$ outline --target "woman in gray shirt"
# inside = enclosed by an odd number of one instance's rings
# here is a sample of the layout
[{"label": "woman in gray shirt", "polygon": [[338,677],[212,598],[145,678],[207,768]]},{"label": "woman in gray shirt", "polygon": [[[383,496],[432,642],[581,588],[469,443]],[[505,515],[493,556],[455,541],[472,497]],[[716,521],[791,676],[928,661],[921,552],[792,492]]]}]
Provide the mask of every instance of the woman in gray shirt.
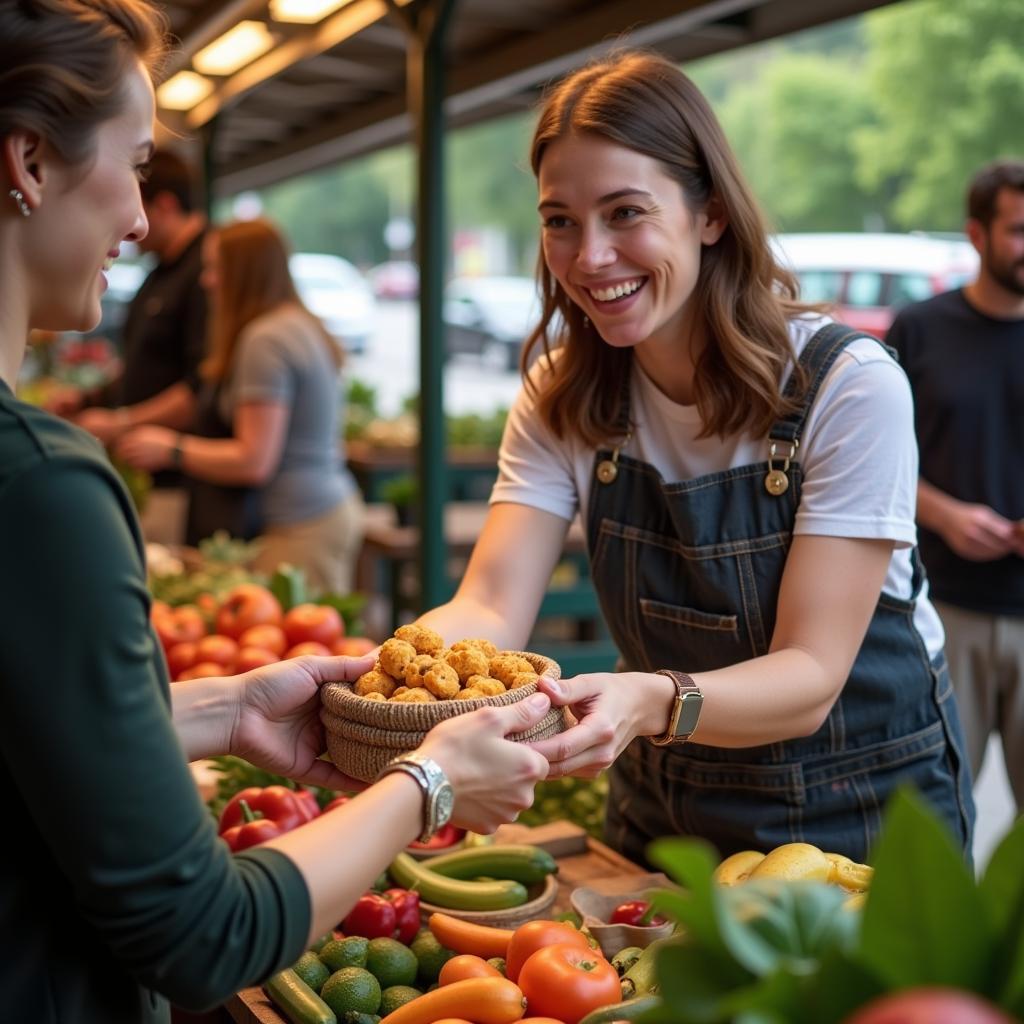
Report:
[{"label": "woman in gray shirt", "polygon": [[195,435],[182,435],[157,427],[142,427],[124,436],[117,449],[121,458],[146,470],[177,466],[193,480],[187,537],[191,544],[221,527],[243,538],[259,537],[261,549],[256,568],[271,571],[284,561],[304,567],[313,586],[343,593],[351,588],[354,563],[362,537],[363,505],[356,484],[345,466],[339,437],[341,349],[301,302],[289,272],[286,247],[278,230],[264,219],[233,223],[210,233],[205,242],[203,282],[211,298],[210,353],[202,368],[205,387],[199,398]]}]

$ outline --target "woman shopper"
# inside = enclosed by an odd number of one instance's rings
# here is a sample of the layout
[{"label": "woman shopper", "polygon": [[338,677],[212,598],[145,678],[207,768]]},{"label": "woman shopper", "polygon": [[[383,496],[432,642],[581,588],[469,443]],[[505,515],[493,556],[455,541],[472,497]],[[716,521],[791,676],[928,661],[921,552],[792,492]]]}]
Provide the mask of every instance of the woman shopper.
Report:
[{"label": "woman shopper", "polygon": [[544,757],[503,737],[540,719],[550,702],[541,694],[520,706],[471,714],[431,732],[418,752],[432,761],[430,784],[412,769],[391,772],[355,800],[263,846],[231,856],[198,796],[186,762],[227,751],[306,783],[342,788],[350,781],[321,759],[318,686],[327,679],[350,679],[370,667],[370,659],[301,658],[239,676],[172,685],[150,624],[141,539],[129,497],[95,441],[77,428],[15,398],[13,390],[30,329],[87,329],[99,320],[104,264],[147,229],[137,185],[152,147],[154,101],[149,69],[162,48],[164,24],[142,0],[23,0],[0,5],[0,557],[5,574],[0,596],[0,781],[7,796],[5,840],[0,849],[0,924],[8,940],[0,966],[4,1020],[120,1024],[170,1020],[167,999],[191,1009],[209,1007],[293,961],[312,939],[334,926],[398,850],[433,823],[425,797],[453,787],[455,821],[486,832],[530,803],[534,782],[548,770]]},{"label": "woman shopper", "polygon": [[339,430],[341,403],[338,376],[342,350],[300,300],[290,273],[286,245],[276,228],[265,220],[242,221],[211,231],[203,243],[203,283],[211,299],[210,355],[201,368],[205,384],[199,396],[194,434],[183,434],[158,426],[142,426],[121,437],[116,452],[128,463],[151,471],[179,467],[190,479],[190,504],[185,539],[193,544],[220,528],[247,539],[259,537],[260,552],[254,567],[271,573],[283,561],[302,566],[314,587],[346,594],[352,587],[354,566],[362,537],[363,503],[356,484],[345,466]]},{"label": "woman shopper", "polygon": [[898,784],[912,781],[932,803],[966,851],[974,817],[957,716],[942,651],[942,635],[913,543],[917,460],[908,381],[882,345],[832,322],[798,301],[796,279],[777,263],[758,209],[708,103],[684,74],[659,56],[638,52],[615,55],[569,75],[543,102],[531,152],[540,197],[542,319],[526,346],[523,365],[543,350],[509,416],[488,519],[453,601],[425,615],[422,621],[446,635],[484,635],[512,648],[526,641],[571,520],[579,511],[587,533],[592,578],[621,657],[621,670],[543,684],[555,702],[569,707],[580,722],[561,736],[533,744],[552,764],[552,775],[592,775],[611,765],[607,835],[616,848],[639,861],[652,837],[680,832],[706,837],[724,854],[801,840],[863,860],[878,830],[883,803]]}]

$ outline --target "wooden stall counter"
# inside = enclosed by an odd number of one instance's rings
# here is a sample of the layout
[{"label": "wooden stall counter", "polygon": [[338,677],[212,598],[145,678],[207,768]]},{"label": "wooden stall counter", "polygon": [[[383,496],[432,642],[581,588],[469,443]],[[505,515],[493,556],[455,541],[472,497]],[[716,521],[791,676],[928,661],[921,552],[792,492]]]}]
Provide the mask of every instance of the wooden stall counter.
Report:
[{"label": "wooden stall counter", "polygon": [[[496,843],[528,843],[547,849],[558,862],[558,893],[551,915],[571,909],[569,896],[576,887],[586,886],[609,892],[628,890],[636,878],[647,877],[647,872],[589,835],[581,828],[569,822],[561,821],[531,828],[515,824],[502,826],[495,835]],[[288,1024],[269,1000],[261,987],[252,987],[242,991],[229,1001],[227,1008],[233,1020],[239,1024]]]}]

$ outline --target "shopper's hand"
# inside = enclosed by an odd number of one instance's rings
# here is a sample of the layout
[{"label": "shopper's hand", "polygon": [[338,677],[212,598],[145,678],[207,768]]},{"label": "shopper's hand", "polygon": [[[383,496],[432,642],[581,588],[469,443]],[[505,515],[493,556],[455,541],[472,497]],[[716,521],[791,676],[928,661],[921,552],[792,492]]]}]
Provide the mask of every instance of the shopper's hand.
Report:
[{"label": "shopper's hand", "polygon": [[445,772],[455,791],[454,823],[478,833],[489,834],[502,824],[514,820],[518,813],[532,805],[535,784],[547,776],[549,762],[527,744],[507,740],[508,735],[522,732],[537,724],[550,709],[550,701],[544,694],[535,694],[512,705],[484,708],[446,720],[433,728],[418,750],[437,761]]},{"label": "shopper's hand", "polygon": [[1016,549],[1019,542],[1014,523],[983,504],[959,503],[949,512],[944,525],[943,537],[952,550],[962,558],[974,561],[990,561],[1004,557]]},{"label": "shopper's hand", "polygon": [[72,417],[73,422],[93,435],[104,444],[108,446],[124,433],[125,426],[123,417],[115,410],[97,407],[86,409]]},{"label": "shopper's hand", "polygon": [[163,427],[155,426],[140,426],[123,435],[115,447],[116,456],[129,465],[143,470],[154,471],[166,468],[171,464],[173,452],[178,439],[178,433]]},{"label": "shopper's hand", "polygon": [[315,656],[300,657],[261,667],[239,676],[240,687],[236,717],[230,733],[229,748],[231,753],[273,773],[284,775],[302,783],[338,790],[357,790],[365,787],[336,769],[329,761],[318,759],[326,746],[323,727],[320,718],[320,685],[330,681],[353,681],[373,666],[373,656],[359,658]]},{"label": "shopper's hand", "polygon": [[668,678],[638,673],[593,673],[557,681],[542,677],[538,685],[551,699],[553,704],[567,706],[577,723],[561,734],[531,743],[532,748],[545,756],[550,764],[549,778],[568,776],[593,778],[609,767],[637,735],[652,734],[664,729],[658,711],[667,708],[670,701],[662,700],[662,691],[674,686]]}]

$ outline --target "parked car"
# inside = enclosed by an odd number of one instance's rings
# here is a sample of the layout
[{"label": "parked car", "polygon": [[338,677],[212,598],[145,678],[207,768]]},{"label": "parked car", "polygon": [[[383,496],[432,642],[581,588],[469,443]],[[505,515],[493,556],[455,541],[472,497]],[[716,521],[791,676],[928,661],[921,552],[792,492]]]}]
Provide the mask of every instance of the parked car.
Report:
[{"label": "parked car", "polygon": [[976,251],[964,237],[936,237],[923,234],[852,233],[814,234],[780,234],[772,240],[783,262],[795,271],[800,280],[802,298],[807,301],[834,304],[836,319],[884,340],[898,308],[910,302],[918,301],[965,284],[975,277],[979,261]]},{"label": "parked car", "polygon": [[363,353],[375,326],[376,302],[370,285],[349,261],[337,255],[314,253],[294,253],[288,261],[299,295],[311,312],[321,319],[329,331],[350,353]]},{"label": "parked car", "polygon": [[382,300],[408,300],[417,298],[419,288],[419,268],[415,262],[403,260],[383,262],[372,268],[367,275],[376,297]]},{"label": "parked car", "polygon": [[521,345],[539,319],[540,305],[535,281],[527,276],[457,277],[446,287],[443,306],[448,353],[472,353],[480,356],[485,363],[497,369],[514,370],[518,368]]}]

